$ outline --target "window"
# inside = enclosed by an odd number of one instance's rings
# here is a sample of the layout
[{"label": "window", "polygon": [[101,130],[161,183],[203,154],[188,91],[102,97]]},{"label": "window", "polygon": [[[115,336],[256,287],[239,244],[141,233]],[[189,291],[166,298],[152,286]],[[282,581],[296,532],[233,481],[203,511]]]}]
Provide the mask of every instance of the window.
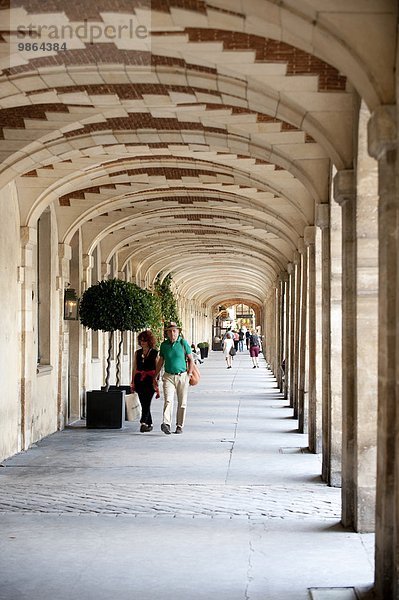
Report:
[{"label": "window", "polygon": [[50,293],[51,271],[51,220],[50,209],[46,209],[42,214],[37,223],[37,258],[36,271],[37,317],[37,363],[40,365],[50,365],[50,332],[51,298]]}]

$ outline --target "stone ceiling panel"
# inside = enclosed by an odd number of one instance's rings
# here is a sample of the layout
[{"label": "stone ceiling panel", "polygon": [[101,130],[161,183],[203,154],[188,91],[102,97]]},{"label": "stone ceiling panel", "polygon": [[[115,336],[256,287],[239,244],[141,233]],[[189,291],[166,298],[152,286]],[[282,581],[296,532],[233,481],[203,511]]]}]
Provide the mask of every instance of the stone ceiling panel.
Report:
[{"label": "stone ceiling panel", "polygon": [[[10,22],[9,31],[2,31],[0,42],[0,186],[15,180],[22,224],[32,226],[49,203],[54,206],[61,243],[68,243],[78,227],[82,232],[84,252],[89,254],[98,243],[107,262],[116,254],[120,263],[130,264],[149,280],[165,268],[173,271],[182,293],[208,302],[225,289],[235,298],[242,292],[260,304],[279,272],[291,259],[305,227],[314,223],[314,204],[328,201],[331,167],[353,169],[352,139],[358,101],[355,88],[371,109],[378,103],[392,103],[394,50],[389,32],[396,24],[396,4],[389,0],[361,3],[350,0],[332,3],[322,0],[276,2],[272,0],[161,0],[149,2],[130,0],[50,0],[12,0],[0,0],[3,22]],[[50,42],[51,26],[71,33],[63,52],[52,46],[35,51],[28,31],[29,23],[41,42]],[[146,35],[140,40],[124,28],[111,40],[107,32],[126,23],[144,26]],[[96,40],[76,34],[78,25],[97,26]],[[25,37],[16,35],[25,26]],[[170,249],[172,240],[180,251]]]}]

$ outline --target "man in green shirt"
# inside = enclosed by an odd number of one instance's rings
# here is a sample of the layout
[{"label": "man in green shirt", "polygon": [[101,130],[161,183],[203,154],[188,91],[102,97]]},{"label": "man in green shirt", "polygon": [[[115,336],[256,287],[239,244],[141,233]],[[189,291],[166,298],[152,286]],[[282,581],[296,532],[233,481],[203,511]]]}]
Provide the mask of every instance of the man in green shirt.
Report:
[{"label": "man in green shirt", "polygon": [[176,416],[176,429],[175,433],[180,434],[183,432],[189,383],[194,364],[191,348],[187,341],[180,334],[180,327],[174,322],[170,322],[166,328],[168,339],[162,342],[160,347],[159,358],[156,369],[155,377],[158,381],[160,371],[164,365],[165,369],[164,374],[162,378],[164,398],[163,421],[160,429],[166,434],[170,434],[173,410],[174,397],[176,392],[178,405]]}]

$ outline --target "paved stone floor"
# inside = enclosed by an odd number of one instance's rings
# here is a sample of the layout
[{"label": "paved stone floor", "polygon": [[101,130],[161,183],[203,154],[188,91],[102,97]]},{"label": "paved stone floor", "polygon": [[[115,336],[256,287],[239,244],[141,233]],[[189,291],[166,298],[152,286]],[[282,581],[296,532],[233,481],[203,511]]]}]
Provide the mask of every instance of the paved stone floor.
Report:
[{"label": "paved stone floor", "polygon": [[373,581],[373,535],[361,535],[345,530],[340,524],[340,489],[326,487],[320,480],[320,457],[307,452],[307,437],[297,432],[291,409],[281,397],[263,359],[259,369],[252,369],[247,352],[237,355],[232,370],[226,370],[220,353],[212,353],[203,366],[201,384],[191,390],[185,434],[165,436],[160,430],[161,401],[154,401],[154,432],[140,435],[137,423],[127,423],[122,430],[86,430],[82,421],[34,445],[31,449],[4,462],[0,472],[0,600],[62,600],[73,597],[83,600],[203,600],[285,600],[366,598]]}]

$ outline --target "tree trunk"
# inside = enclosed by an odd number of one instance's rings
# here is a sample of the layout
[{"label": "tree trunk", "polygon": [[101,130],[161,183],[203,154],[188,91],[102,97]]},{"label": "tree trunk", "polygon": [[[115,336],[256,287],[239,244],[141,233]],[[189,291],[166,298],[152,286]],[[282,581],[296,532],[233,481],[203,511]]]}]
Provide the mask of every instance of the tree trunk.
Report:
[{"label": "tree trunk", "polygon": [[110,376],[111,356],[113,341],[114,331],[110,331],[109,336],[108,352],[107,361],[106,377],[105,382],[105,391],[107,392],[109,391],[110,383]]},{"label": "tree trunk", "polygon": [[118,345],[118,349],[116,367],[116,385],[118,386],[120,385],[121,369],[121,355],[123,343],[123,331],[121,331],[120,334],[120,340]]}]

